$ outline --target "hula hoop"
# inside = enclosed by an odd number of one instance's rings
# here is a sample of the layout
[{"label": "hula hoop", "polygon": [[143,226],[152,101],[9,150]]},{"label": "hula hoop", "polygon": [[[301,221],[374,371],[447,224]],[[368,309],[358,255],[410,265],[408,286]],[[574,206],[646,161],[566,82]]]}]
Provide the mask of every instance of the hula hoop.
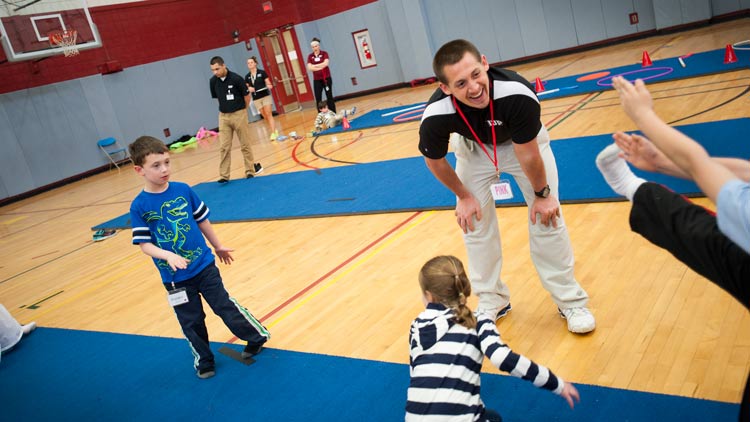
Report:
[{"label": "hula hoop", "polygon": [[393,118],[393,122],[404,122],[419,119],[422,115],[425,109],[415,109],[417,110],[412,110],[401,114]]},{"label": "hula hoop", "polygon": [[634,74],[651,71],[661,71],[661,73],[640,78],[641,80],[645,81],[667,75],[673,72],[674,69],[670,67],[648,67],[650,68],[645,68],[606,77],[601,79],[597,81],[597,85],[604,87],[612,86],[612,78],[619,76],[633,75]]},{"label": "hula hoop", "polygon": [[745,51],[750,50],[750,40],[742,40],[744,41],[740,41],[733,44],[733,49],[738,50]]},{"label": "hula hoop", "polygon": [[387,113],[381,115],[381,117],[385,117],[396,114],[420,108],[424,108],[426,107],[426,103],[422,103],[414,106],[401,109],[397,110]]}]

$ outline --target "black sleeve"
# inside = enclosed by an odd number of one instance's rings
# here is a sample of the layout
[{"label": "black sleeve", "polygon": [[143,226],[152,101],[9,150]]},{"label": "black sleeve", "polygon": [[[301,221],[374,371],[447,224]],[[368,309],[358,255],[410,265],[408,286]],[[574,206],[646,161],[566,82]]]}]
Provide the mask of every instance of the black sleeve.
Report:
[{"label": "black sleeve", "polygon": [[514,95],[503,100],[509,102],[503,109],[509,110],[503,120],[507,123],[511,136],[513,142],[519,144],[527,143],[535,139],[542,125],[540,120],[541,108],[539,102],[525,95]]},{"label": "black sleeve", "polygon": [[240,79],[239,88],[243,97],[246,96],[250,95],[250,93],[247,85],[246,84],[244,79],[243,79],[238,75],[237,74],[239,81]]},{"label": "black sleeve", "polygon": [[213,76],[210,80],[209,82],[210,88],[211,97],[214,98],[218,98],[215,88],[215,84],[217,79],[216,76]]},{"label": "black sleeve", "polygon": [[450,133],[444,130],[445,125],[441,124],[442,116],[433,116],[423,120],[420,126],[419,133],[419,150],[425,157],[433,159],[439,159],[445,157],[448,153]]},{"label": "black sleeve", "polygon": [[435,159],[439,159],[445,157],[448,153],[450,134],[452,130],[450,123],[453,115],[450,111],[446,112],[444,103],[446,96],[440,89],[436,89],[430,98],[423,114],[423,118],[419,130],[419,149],[422,155],[428,158]]}]

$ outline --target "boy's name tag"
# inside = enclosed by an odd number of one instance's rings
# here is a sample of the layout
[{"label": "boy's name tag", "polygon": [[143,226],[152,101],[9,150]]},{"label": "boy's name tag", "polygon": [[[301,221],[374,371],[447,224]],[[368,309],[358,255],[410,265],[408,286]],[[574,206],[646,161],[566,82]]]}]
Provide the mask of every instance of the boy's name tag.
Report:
[{"label": "boy's name tag", "polygon": [[230,101],[234,100],[234,95],[232,93],[228,93],[226,97],[227,100]]},{"label": "boy's name tag", "polygon": [[188,302],[189,300],[185,288],[178,288],[167,292],[169,293],[167,294],[169,303],[172,307],[175,307]]},{"label": "boy's name tag", "polygon": [[499,182],[491,185],[491,193],[494,200],[502,200],[509,199],[513,198],[513,193],[509,181],[505,180],[500,180]]}]

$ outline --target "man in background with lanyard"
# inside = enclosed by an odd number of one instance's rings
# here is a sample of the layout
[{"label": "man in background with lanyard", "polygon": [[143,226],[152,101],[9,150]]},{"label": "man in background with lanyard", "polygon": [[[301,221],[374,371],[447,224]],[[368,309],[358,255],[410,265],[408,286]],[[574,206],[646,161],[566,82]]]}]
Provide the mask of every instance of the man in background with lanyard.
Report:
[{"label": "man in background with lanyard", "polygon": [[[479,297],[477,313],[486,313],[498,320],[511,310],[509,288],[500,280],[502,252],[494,200],[511,198],[513,194],[508,181],[500,178],[502,172],[514,177],[529,208],[529,227],[531,256],[544,288],[548,291],[572,333],[585,333],[595,330],[595,319],[587,307],[588,295],[575,279],[573,251],[558,199],[557,169],[547,130],[540,120],[541,107],[531,84],[513,71],[489,67],[487,60],[472,43],[464,40],[454,40],[442,46],[435,55],[432,66],[441,86],[430,99],[422,117],[419,146],[428,167],[435,177],[457,196],[456,218],[462,230],[467,251],[470,277],[473,290]],[[455,148],[456,170],[449,164],[446,158],[451,137]]]},{"label": "man in background with lanyard", "polygon": [[210,80],[210,90],[212,98],[217,98],[219,105],[219,116],[220,164],[220,176],[218,183],[223,184],[228,182],[230,178],[231,162],[231,151],[234,134],[237,133],[244,164],[246,178],[251,178],[263,172],[263,167],[259,162],[255,162],[251,147],[250,130],[246,111],[250,100],[250,93],[243,77],[228,70],[222,58],[214,55],[210,61],[211,70],[214,75]]}]

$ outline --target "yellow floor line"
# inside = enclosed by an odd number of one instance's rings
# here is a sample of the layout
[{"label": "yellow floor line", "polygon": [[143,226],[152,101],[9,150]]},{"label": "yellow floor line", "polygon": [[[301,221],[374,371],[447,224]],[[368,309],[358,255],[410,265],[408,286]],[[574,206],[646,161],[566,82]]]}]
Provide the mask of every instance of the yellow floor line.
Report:
[{"label": "yellow floor line", "polygon": [[[123,273],[123,272],[118,273],[107,278],[103,281],[87,289],[80,293],[49,307],[41,312],[32,314],[35,320],[47,314],[82,297],[111,283],[117,280],[121,280],[142,264],[138,264],[135,266],[130,268]],[[113,267],[126,260],[132,258],[133,255],[141,252],[139,251],[130,254],[107,266],[109,268]]]},{"label": "yellow floor line", "polygon": [[29,217],[25,215],[23,215],[15,218],[0,222],[0,224],[7,225],[9,225],[25,219]]}]

